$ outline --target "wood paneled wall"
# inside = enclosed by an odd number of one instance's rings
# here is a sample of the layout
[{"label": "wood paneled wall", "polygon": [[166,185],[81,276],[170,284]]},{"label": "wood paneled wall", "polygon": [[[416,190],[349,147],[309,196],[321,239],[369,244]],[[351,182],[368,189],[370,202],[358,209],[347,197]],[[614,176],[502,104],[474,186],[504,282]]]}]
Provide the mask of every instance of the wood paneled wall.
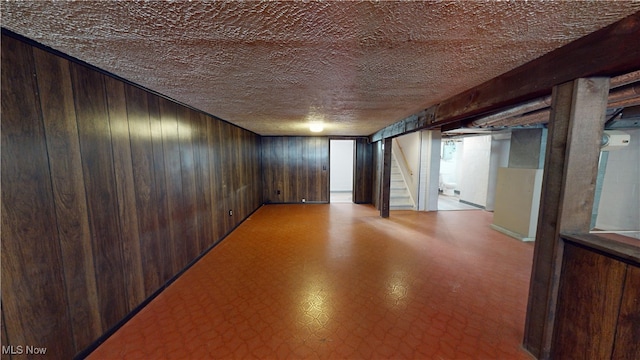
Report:
[{"label": "wood paneled wall", "polygon": [[303,198],[308,202],[328,203],[329,199],[329,178],[328,174],[329,162],[329,139],[325,137],[262,137],[263,187],[264,191],[263,195],[265,203],[300,203]]},{"label": "wood paneled wall", "polygon": [[556,359],[640,359],[640,268],[637,263],[628,263],[599,251],[567,242],[564,249],[563,269],[560,282],[558,305],[556,316],[556,326],[551,358]]},{"label": "wood paneled wall", "polygon": [[353,202],[359,204],[367,204],[372,203],[374,182],[373,178],[374,174],[374,145],[368,142],[368,139],[359,138],[355,140],[355,155],[354,160],[355,164],[353,195]]},{"label": "wood paneled wall", "polygon": [[[260,136],[175,103],[85,66],[45,51],[2,33],[2,40],[2,319],[2,345],[29,345],[48,348],[47,355],[57,358],[71,358],[115,325],[207,249],[221,239],[262,204],[260,156]],[[313,145],[303,141],[307,156],[317,156],[317,169],[323,160],[323,140],[314,140]],[[307,176],[314,181],[325,181],[321,171]],[[305,195],[310,199],[325,199],[326,193]]]}]

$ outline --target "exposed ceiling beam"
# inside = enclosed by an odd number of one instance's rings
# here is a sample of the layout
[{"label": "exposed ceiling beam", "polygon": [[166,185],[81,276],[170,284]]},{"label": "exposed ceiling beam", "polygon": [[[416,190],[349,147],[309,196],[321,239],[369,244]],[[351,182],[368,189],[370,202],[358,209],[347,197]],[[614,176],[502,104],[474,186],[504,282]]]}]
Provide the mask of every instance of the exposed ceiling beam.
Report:
[{"label": "exposed ceiling beam", "polygon": [[[487,116],[482,116],[471,121],[466,122],[465,126],[470,127],[480,127],[484,128],[501,127],[547,123],[549,120],[551,98],[547,96],[527,102]],[[608,108],[621,108],[640,105],[640,73],[635,83],[631,83],[623,82],[627,85],[613,88],[614,84],[620,84],[619,77],[615,77],[611,79],[611,89],[608,98]]]},{"label": "exposed ceiling beam", "polygon": [[395,137],[415,130],[462,126],[463,120],[486,113],[495,111],[533,99],[549,95],[553,86],[583,77],[606,76],[614,76],[632,72],[640,69],[640,48],[637,44],[640,37],[640,11],[630,16],[546,54],[539,58],[464,92],[388,126],[371,135],[371,142],[390,137]]}]

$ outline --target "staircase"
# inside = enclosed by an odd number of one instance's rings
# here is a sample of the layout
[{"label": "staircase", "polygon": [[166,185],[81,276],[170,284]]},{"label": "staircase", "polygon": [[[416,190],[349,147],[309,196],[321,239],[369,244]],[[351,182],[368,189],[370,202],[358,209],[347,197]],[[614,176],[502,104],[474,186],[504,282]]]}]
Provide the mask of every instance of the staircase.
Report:
[{"label": "staircase", "polygon": [[391,171],[390,201],[390,210],[414,210],[415,206],[412,199],[401,171],[394,156],[392,156]]}]

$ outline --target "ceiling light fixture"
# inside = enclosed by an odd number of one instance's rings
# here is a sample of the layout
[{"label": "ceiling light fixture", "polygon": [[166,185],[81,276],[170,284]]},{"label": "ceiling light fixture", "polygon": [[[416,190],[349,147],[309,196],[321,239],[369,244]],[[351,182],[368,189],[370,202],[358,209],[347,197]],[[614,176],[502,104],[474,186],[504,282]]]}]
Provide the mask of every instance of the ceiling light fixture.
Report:
[{"label": "ceiling light fixture", "polygon": [[309,126],[310,131],[315,133],[322,132],[323,130],[323,124],[320,122],[311,122]]}]

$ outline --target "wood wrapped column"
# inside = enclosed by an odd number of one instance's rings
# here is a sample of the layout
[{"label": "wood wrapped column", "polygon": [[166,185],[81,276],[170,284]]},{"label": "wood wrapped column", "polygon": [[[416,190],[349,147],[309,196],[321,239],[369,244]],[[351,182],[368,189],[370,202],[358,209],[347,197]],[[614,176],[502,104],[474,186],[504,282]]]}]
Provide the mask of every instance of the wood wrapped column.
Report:
[{"label": "wood wrapped column", "polygon": [[609,86],[609,78],[582,78],[553,87],[552,109],[549,125],[544,170],[540,210],[538,222],[525,330],[524,347],[538,358],[546,359],[550,357],[563,248],[560,232],[589,232],[593,203],[601,138],[604,126]]},{"label": "wood wrapped column", "polygon": [[380,216],[384,218],[389,218],[390,194],[391,173],[392,139],[387,137],[386,139],[382,140],[383,146],[383,161],[381,181],[380,202]]}]

